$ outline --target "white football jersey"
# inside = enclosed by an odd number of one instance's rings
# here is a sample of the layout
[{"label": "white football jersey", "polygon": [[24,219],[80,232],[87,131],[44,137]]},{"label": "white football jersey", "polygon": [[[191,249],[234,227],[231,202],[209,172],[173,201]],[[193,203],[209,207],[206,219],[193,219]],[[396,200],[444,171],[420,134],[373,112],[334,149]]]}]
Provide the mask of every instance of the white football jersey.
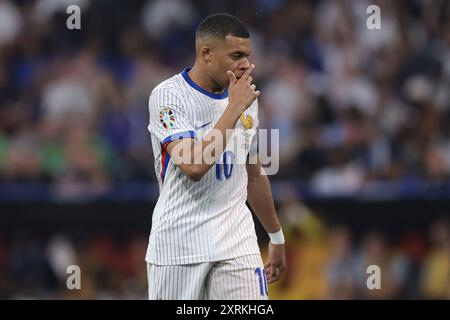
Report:
[{"label": "white football jersey", "polygon": [[[152,225],[146,257],[147,262],[158,265],[175,265],[217,261],[253,254],[260,254],[253,220],[250,212],[245,203],[247,196],[247,173],[245,163],[248,154],[257,153],[256,129],[258,125],[258,106],[257,99],[245,112],[245,117],[250,116],[253,120],[252,128],[245,129],[242,122],[238,121],[236,129],[220,159],[211,168],[198,182],[192,181],[171,160],[165,148],[170,141],[186,138],[202,139],[215,125],[223,113],[228,103],[228,95],[226,89],[223,94],[213,94],[196,85],[189,77],[188,68],[176,75],[158,85],[152,92],[149,99],[149,128],[155,161],[155,169],[160,189],[160,194],[152,215]],[[239,157],[241,164],[236,163]]]}]

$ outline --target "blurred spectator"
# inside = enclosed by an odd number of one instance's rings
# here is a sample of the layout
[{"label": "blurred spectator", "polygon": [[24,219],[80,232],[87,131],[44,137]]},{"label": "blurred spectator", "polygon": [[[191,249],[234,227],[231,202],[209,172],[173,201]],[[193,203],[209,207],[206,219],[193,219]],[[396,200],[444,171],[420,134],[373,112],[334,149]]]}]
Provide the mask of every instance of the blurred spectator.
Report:
[{"label": "blurred spectator", "polygon": [[327,283],[326,298],[331,299],[351,299],[355,296],[356,283],[356,279],[354,271],[354,259],[353,255],[350,231],[345,227],[340,226],[332,229],[329,234],[329,244],[330,246],[326,270]]},{"label": "blurred spectator", "polygon": [[[362,299],[400,299],[404,298],[404,292],[407,282],[410,265],[406,255],[400,251],[396,251],[387,244],[382,234],[374,232],[364,236],[360,250],[357,255],[355,262],[355,267],[356,283],[358,291],[355,297]],[[371,289],[367,288],[367,277],[368,279],[367,268],[372,265],[379,267],[381,279],[380,283],[381,287],[378,289]]]},{"label": "blurred spectator", "polygon": [[14,40],[19,34],[21,30],[23,23],[21,11],[17,7],[15,4],[7,0],[1,0],[0,3],[0,49],[4,45]]},{"label": "blurred spectator", "polygon": [[67,198],[65,197],[84,199],[98,195],[107,190],[109,178],[112,174],[116,163],[113,155],[110,151],[108,144],[100,137],[91,134],[89,130],[84,123],[79,122],[76,126],[73,126],[66,138],[64,145],[64,151],[67,161],[67,168],[58,179],[55,192],[62,198]]},{"label": "blurred spectator", "polygon": [[193,21],[195,13],[190,2],[183,0],[157,0],[155,1],[147,1],[142,12],[142,23],[148,35],[155,39],[162,39],[176,27],[190,27]]},{"label": "blurred spectator", "polygon": [[421,292],[424,298],[433,299],[450,299],[450,235],[448,222],[444,220],[434,221],[429,231],[430,243],[430,248],[424,260],[422,273]]}]

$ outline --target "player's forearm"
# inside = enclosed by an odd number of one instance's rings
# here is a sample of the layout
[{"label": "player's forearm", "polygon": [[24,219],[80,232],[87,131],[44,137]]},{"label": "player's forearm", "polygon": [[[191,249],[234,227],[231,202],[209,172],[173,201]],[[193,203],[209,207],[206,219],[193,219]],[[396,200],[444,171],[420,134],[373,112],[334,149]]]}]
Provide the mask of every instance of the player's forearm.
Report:
[{"label": "player's forearm", "polygon": [[272,194],[269,180],[266,175],[258,175],[254,177],[249,178],[247,190],[248,192],[248,196],[247,200],[254,212],[265,229],[269,233],[273,233],[278,232],[281,228],[276,212],[275,208]]},{"label": "player's forearm", "polygon": [[[218,159],[225,149],[232,135],[232,134],[240,115],[235,110],[237,109],[228,106],[222,116],[211,131],[200,141],[194,144],[191,149],[192,158],[191,159],[193,163],[191,169],[195,172],[196,180],[200,180],[205,175]],[[206,159],[207,155],[211,159]],[[204,151],[208,150],[208,152]]]}]

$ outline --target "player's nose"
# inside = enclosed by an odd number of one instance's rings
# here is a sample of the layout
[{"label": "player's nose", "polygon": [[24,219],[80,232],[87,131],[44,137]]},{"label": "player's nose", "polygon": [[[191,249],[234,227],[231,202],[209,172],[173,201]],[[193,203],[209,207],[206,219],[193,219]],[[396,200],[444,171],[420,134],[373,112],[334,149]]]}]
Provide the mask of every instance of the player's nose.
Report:
[{"label": "player's nose", "polygon": [[241,70],[244,72],[250,68],[251,66],[250,62],[249,62],[248,58],[244,58],[244,60],[241,66]]}]

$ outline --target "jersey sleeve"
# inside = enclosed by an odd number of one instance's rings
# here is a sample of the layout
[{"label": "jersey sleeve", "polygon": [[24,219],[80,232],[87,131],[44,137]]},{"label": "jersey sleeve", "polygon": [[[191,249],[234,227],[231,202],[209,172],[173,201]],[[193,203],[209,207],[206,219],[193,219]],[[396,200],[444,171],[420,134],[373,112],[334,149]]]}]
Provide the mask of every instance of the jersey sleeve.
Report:
[{"label": "jersey sleeve", "polygon": [[187,114],[187,110],[176,92],[170,88],[155,88],[151,94],[149,100],[149,122],[148,129],[152,135],[158,139],[164,147],[170,142],[185,138],[196,138],[193,125]]}]

